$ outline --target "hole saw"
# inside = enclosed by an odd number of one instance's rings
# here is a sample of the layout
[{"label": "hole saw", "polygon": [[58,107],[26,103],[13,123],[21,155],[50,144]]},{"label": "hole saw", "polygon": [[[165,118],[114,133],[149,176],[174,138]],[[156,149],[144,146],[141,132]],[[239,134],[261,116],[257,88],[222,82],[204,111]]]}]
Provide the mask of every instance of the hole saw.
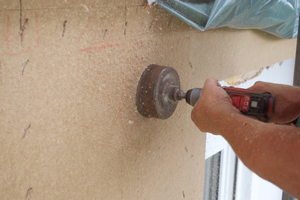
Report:
[{"label": "hole saw", "polygon": [[[200,97],[202,92],[202,88],[194,88],[187,91],[186,93],[180,89],[180,80],[177,71],[173,68],[153,64],[147,67],[142,74],[137,87],[136,98],[136,104],[138,111],[142,116],[163,119],[169,118],[174,112],[179,101],[185,99],[188,104],[194,106]],[[270,121],[273,115],[275,106],[275,100],[274,95],[268,92],[259,92],[245,89],[230,87],[223,87],[230,97],[234,106],[243,114],[254,117],[261,121],[266,122]]]}]

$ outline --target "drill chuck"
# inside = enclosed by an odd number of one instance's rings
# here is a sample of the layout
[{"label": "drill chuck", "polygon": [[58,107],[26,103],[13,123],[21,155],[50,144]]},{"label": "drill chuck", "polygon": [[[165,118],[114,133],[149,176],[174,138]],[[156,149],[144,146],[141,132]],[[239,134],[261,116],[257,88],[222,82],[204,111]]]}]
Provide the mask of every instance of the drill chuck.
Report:
[{"label": "drill chuck", "polygon": [[202,92],[202,89],[200,88],[193,88],[195,89],[191,89],[187,91],[186,96],[185,98],[187,103],[194,107],[194,106],[200,97]]},{"label": "drill chuck", "polygon": [[202,89],[200,88],[194,88],[187,91],[187,93],[185,93],[178,87],[170,86],[168,91],[164,93],[166,93],[169,97],[169,100],[171,100],[175,102],[177,102],[183,99],[185,99],[187,103],[194,107],[194,106],[200,97],[202,92]]}]

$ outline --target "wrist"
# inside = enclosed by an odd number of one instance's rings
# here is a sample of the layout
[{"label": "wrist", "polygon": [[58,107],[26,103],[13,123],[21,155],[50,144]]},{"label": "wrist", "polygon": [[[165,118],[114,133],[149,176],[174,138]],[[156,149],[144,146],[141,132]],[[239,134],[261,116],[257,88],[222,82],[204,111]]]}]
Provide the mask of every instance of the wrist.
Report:
[{"label": "wrist", "polygon": [[227,140],[228,137],[232,137],[236,132],[241,133],[246,129],[248,129],[251,125],[252,129],[256,123],[263,123],[244,115],[239,112],[231,111],[233,112],[228,112],[227,114],[222,116],[222,118],[216,126],[216,130],[217,134],[222,136]]}]

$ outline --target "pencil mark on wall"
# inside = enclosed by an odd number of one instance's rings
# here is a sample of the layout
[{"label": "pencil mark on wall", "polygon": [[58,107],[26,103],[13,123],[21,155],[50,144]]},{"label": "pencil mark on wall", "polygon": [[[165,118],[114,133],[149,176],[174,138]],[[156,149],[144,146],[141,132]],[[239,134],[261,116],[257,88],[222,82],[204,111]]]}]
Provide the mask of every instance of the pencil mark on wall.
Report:
[{"label": "pencil mark on wall", "polygon": [[188,150],[186,146],[185,149],[187,153],[188,151]]},{"label": "pencil mark on wall", "polygon": [[23,24],[22,26],[22,0],[18,0],[20,1],[20,15],[19,19],[20,27],[20,32],[21,32]]},{"label": "pencil mark on wall", "polygon": [[23,67],[22,74],[23,76],[24,72],[25,68],[29,61],[28,59],[24,64]]},{"label": "pencil mark on wall", "polygon": [[63,38],[66,30],[66,26],[67,20],[65,20],[63,24],[63,29],[62,36]]},{"label": "pencil mark on wall", "polygon": [[[8,52],[5,54],[12,56],[16,56],[27,52],[31,50],[39,47],[39,28],[38,17],[37,12],[34,12],[35,16],[36,35],[36,45],[31,46],[25,49],[18,52],[10,53],[12,52]],[[9,38],[10,30],[10,20],[8,15],[6,15],[7,19],[6,29],[6,41],[8,49],[9,49],[10,43],[10,36]],[[23,25],[21,23],[20,30],[22,30]],[[22,43],[23,37],[23,36],[22,34],[21,41]],[[22,21],[23,20],[19,21],[22,22]],[[25,21],[26,22],[29,20]],[[25,25],[25,23],[23,24]],[[25,26],[23,27],[25,28]]]},{"label": "pencil mark on wall", "polygon": [[25,199],[28,200],[31,198],[31,195],[33,191],[33,188],[31,187],[27,190],[26,194]]},{"label": "pencil mark on wall", "polygon": [[[30,123],[29,126],[25,129],[24,130],[22,138],[24,139],[26,136],[28,130],[30,129],[31,125]],[[30,188],[29,187],[29,189],[30,189]]]},{"label": "pencil mark on wall", "polygon": [[110,44],[112,45],[107,45],[93,48],[97,51],[98,50],[100,50],[110,48],[122,46],[123,45],[117,44]]},{"label": "pencil mark on wall", "polygon": [[171,18],[168,24],[168,28],[169,27],[173,19],[173,16],[171,16]]},{"label": "pencil mark on wall", "polygon": [[154,20],[154,19],[153,19],[150,24],[149,28],[150,30],[153,24]]},{"label": "pencil mark on wall", "polygon": [[23,22],[22,17],[22,0],[18,0],[20,1],[20,15],[19,19],[20,27],[20,33],[21,45],[22,47],[23,41],[23,35],[24,31],[26,28],[25,26],[28,21],[28,17],[27,20],[26,18],[23,24],[22,20]]},{"label": "pencil mark on wall", "polygon": [[112,44],[110,45],[106,45],[98,47],[90,47],[83,49],[78,50],[81,52],[89,52],[94,50],[97,51],[105,49],[117,47],[122,46],[121,44]]},{"label": "pencil mark on wall", "polygon": [[[95,31],[95,34],[92,34],[93,36],[90,43],[91,45],[91,46],[79,49],[80,52],[86,52],[97,51],[110,48],[114,48],[117,47],[122,46],[122,44],[116,43],[111,39],[113,34],[114,34],[114,30],[116,22],[116,16],[115,19],[113,23],[111,25],[111,29],[106,29],[105,29],[103,33],[102,40],[98,41],[95,39],[97,39],[96,36],[98,35],[101,26],[100,25],[97,29],[89,28],[90,21],[89,21],[84,30],[78,39],[77,42],[79,42],[83,34],[88,30],[90,31],[91,29]],[[110,31],[108,30],[112,30]],[[104,40],[105,38],[105,42]],[[100,47],[99,45],[100,43]],[[108,33],[109,32],[109,35]]]},{"label": "pencil mark on wall", "polygon": [[24,30],[27,28],[25,26],[29,19],[27,19],[29,18],[25,19],[25,21],[21,28],[20,32],[21,42],[21,47],[23,44],[24,34]]},{"label": "pencil mark on wall", "polygon": [[104,41],[105,36],[107,31],[107,29],[105,29],[103,36],[102,42],[103,41]]},{"label": "pencil mark on wall", "polygon": [[125,5],[125,25],[124,34],[126,37],[126,31],[128,23],[127,20],[127,8]]},{"label": "pencil mark on wall", "polygon": [[124,34],[126,37],[126,30],[128,23],[129,22],[125,22],[125,25]]},{"label": "pencil mark on wall", "polygon": [[[97,30],[94,35],[92,40],[96,41],[97,39],[97,37],[100,31],[101,31],[102,23],[103,19],[101,19],[100,24],[97,29]],[[103,43],[102,39],[101,42],[98,43]]]},{"label": "pencil mark on wall", "polygon": [[90,20],[89,20],[85,28],[79,37],[77,41],[77,44],[79,42],[83,35],[86,31],[89,26],[90,22]]}]

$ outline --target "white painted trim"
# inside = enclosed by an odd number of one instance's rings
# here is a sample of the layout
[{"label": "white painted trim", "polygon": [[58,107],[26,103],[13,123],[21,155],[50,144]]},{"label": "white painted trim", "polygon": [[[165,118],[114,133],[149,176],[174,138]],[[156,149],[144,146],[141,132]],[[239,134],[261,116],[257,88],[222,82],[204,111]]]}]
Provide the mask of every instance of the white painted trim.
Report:
[{"label": "white painted trim", "polygon": [[232,200],[233,198],[233,192],[234,186],[233,188],[234,182],[235,164],[235,160],[236,156],[234,152],[228,143],[226,141],[226,145],[221,154],[220,172],[219,187],[219,195],[218,199],[221,200]]}]

